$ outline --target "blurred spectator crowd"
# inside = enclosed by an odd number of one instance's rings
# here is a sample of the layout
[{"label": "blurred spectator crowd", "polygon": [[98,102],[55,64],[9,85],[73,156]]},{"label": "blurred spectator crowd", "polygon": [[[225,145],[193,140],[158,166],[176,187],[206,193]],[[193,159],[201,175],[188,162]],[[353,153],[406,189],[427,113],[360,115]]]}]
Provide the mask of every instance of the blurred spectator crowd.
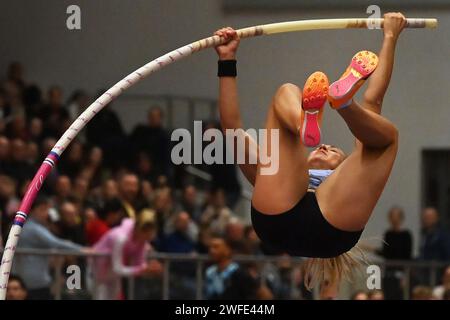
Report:
[{"label": "blurred spectator crowd", "polygon": [[[235,167],[231,165],[205,165],[200,168],[213,178],[200,190],[180,166],[175,167],[170,160],[171,143],[168,129],[164,127],[163,110],[155,105],[149,111],[146,123],[137,125],[128,135],[115,112],[108,106],[92,120],[70,145],[44,184],[29,216],[19,247],[52,248],[79,250],[94,246],[110,230],[121,225],[125,219],[137,220],[142,213],[149,210],[153,212],[154,235],[150,236],[151,250],[172,253],[207,253],[211,234],[225,236],[231,241],[236,252],[252,254],[258,250],[257,239],[250,227],[244,224],[233,211],[240,196],[240,185]],[[28,185],[45,157],[70,125],[93,101],[89,94],[81,90],[75,91],[66,102],[62,89],[57,86],[50,86],[45,92],[37,85],[29,83],[25,78],[23,66],[15,61],[9,67],[0,87],[0,204],[1,222],[0,245],[4,245],[13,219]],[[43,272],[48,278],[37,279],[31,273],[36,273],[36,266],[51,267],[51,262],[37,258],[23,267],[20,258],[12,270],[20,273],[32,296],[48,299],[50,273]],[[212,122],[204,129],[217,125]],[[153,271],[157,274],[158,267],[153,266]]]},{"label": "blurred spectator crowd", "polygon": [[[109,266],[121,275],[133,275],[144,278],[136,283],[137,298],[158,298],[161,294],[148,288],[160,288],[162,265],[156,260],[145,264],[129,254],[155,251],[167,253],[210,254],[211,263],[205,271],[205,296],[210,299],[232,298],[289,299],[295,291],[298,298],[311,299],[311,293],[302,288],[300,268],[292,273],[293,265],[286,257],[281,257],[276,265],[261,268],[252,263],[240,264],[233,262],[233,254],[261,255],[262,251],[259,240],[251,226],[244,223],[235,211],[241,190],[235,166],[226,165],[204,165],[201,169],[211,174],[212,180],[204,187],[189,179],[181,166],[174,166],[170,160],[171,143],[168,129],[164,127],[163,110],[153,106],[149,111],[147,122],[137,126],[127,135],[120,120],[111,108],[106,108],[94,118],[70,145],[44,184],[23,231],[25,237],[18,245],[36,248],[58,248],[92,252],[100,247],[112,254],[118,248],[123,251],[118,257],[122,266]],[[12,221],[27,187],[42,161],[68,127],[93,101],[90,95],[78,89],[65,102],[62,88],[53,85],[44,92],[40,87],[26,81],[21,63],[10,63],[5,79],[0,85],[0,212],[1,216],[0,245],[4,245]],[[36,257],[31,261],[18,261],[8,287],[8,298],[51,298],[51,276],[52,260]],[[425,208],[422,217],[423,228],[419,260],[450,261],[450,235],[440,224],[438,212],[433,208]],[[389,213],[390,229],[385,235],[386,246],[372,251],[389,260],[411,260],[413,244],[411,233],[401,227],[404,217],[402,208],[395,208]],[[195,296],[195,266],[185,262],[176,262],[171,265],[171,298],[191,298]],[[369,295],[378,298],[402,298],[402,268],[388,267],[385,278],[385,293],[378,291]],[[434,296],[441,299],[449,297],[450,281],[450,268],[439,272],[443,279],[442,287],[435,289]],[[430,288],[415,287],[416,296],[434,294]],[[104,279],[106,288],[117,288],[117,279]],[[126,298],[125,290],[117,290],[112,298]],[[79,262],[85,270],[89,268],[87,263]],[[110,246],[105,239],[107,234],[112,241]],[[120,286],[126,288],[126,283],[120,280]],[[367,293],[356,293],[355,298],[362,296]],[[78,263],[76,259],[65,263]],[[42,268],[42,275],[35,270]]]}]

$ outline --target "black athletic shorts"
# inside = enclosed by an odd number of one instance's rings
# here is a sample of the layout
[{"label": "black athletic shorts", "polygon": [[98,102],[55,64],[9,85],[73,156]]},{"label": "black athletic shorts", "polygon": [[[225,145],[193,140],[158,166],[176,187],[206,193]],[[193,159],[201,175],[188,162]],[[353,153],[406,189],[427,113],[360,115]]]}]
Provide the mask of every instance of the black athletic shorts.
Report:
[{"label": "black athletic shorts", "polygon": [[251,211],[251,219],[256,233],[265,247],[274,253],[286,253],[290,255],[297,256],[321,258],[327,258],[336,257],[348,251],[355,246],[361,235],[363,230],[354,232],[340,230],[333,226],[324,218],[320,209],[314,192],[307,192],[303,198],[291,209],[284,213],[273,215],[264,214],[258,211],[252,206]]}]

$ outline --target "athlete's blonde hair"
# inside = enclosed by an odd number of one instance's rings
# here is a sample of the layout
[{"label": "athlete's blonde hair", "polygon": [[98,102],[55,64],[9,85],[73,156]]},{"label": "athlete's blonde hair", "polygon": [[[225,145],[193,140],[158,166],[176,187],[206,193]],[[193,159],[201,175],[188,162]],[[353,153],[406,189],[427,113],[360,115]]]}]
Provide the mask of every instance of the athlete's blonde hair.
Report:
[{"label": "athlete's blonde hair", "polygon": [[351,249],[351,250],[333,258],[308,258],[303,266],[304,274],[304,282],[305,286],[308,290],[312,290],[317,284],[320,284],[326,281],[333,284],[337,284],[342,280],[352,281],[356,271],[361,271],[362,265],[369,265],[362,250],[357,245]]}]

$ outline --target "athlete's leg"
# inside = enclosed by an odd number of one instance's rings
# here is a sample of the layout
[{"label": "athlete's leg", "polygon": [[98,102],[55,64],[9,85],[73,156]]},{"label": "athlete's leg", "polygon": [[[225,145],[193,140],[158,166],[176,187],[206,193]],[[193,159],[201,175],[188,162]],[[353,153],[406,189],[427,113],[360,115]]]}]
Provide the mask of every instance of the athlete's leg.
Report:
[{"label": "athlete's leg", "polygon": [[[291,84],[284,84],[277,91],[271,102],[266,121],[267,139],[261,143],[260,154],[266,149],[269,155],[278,149],[279,155],[279,164],[277,172],[271,175],[264,175],[261,170],[265,166],[259,163],[258,165],[252,201],[253,206],[260,212],[274,214],[284,212],[293,207],[306,193],[309,181],[307,162],[307,150],[300,140],[299,129],[302,113],[302,92],[298,86]],[[273,129],[278,131],[279,139],[274,142],[278,145],[272,145],[270,136]]]},{"label": "athlete's leg", "polygon": [[373,112],[359,107],[355,102],[349,107],[339,112],[357,139],[357,143],[354,150],[325,182],[317,189],[316,193],[320,208],[326,219],[333,225],[341,229],[350,231],[361,230],[367,222],[382,192],[390,174],[396,156],[398,145],[397,130],[388,120]]},{"label": "athlete's leg", "polygon": [[[271,175],[263,174],[264,165],[259,161],[256,181],[252,200],[255,208],[262,212],[271,213],[282,213],[293,207],[304,195],[307,191],[309,180],[307,158],[307,151],[301,137],[305,137],[311,134],[315,136],[308,143],[319,143],[320,133],[319,125],[328,90],[328,80],[325,74],[316,71],[306,81],[303,92],[296,86],[292,84],[285,84],[278,89],[272,101],[266,124],[268,135],[274,130],[278,131],[280,138],[276,141],[279,153],[279,163],[277,172]],[[266,145],[260,149],[260,158],[267,146],[268,154],[275,150],[270,139],[265,140]],[[302,108],[302,106],[310,113],[309,117]],[[302,124],[309,121],[306,126]]]},{"label": "athlete's leg", "polygon": [[[324,182],[319,187],[316,192],[319,205],[324,216],[331,224],[338,228],[349,231],[355,231],[363,229],[367,222],[382,192],[390,174],[396,155],[398,146],[396,128],[392,126],[388,129],[392,134],[390,137],[384,133],[378,136],[379,141],[383,142],[383,146],[372,147],[372,146],[359,142],[352,153],[342,162],[331,176]],[[371,117],[366,113],[361,114],[360,122],[372,122],[389,127],[385,120]],[[374,140],[378,144],[375,134],[370,140]],[[355,136],[362,141],[364,136]],[[364,133],[364,127],[360,130]],[[354,133],[358,130],[352,130]]]}]

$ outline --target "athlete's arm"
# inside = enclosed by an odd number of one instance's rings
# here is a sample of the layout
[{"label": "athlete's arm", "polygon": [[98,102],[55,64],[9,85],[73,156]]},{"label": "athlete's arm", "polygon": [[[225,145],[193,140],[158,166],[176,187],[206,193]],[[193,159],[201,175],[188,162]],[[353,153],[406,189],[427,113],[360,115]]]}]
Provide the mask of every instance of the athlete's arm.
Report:
[{"label": "athlete's arm", "polygon": [[[221,126],[225,134],[226,129],[242,129],[243,126],[239,108],[237,82],[236,77],[219,77],[219,109]],[[236,53],[240,40],[235,30],[231,28],[223,28],[215,32],[215,34],[226,39],[226,43],[215,48],[220,60],[236,60]],[[242,131],[245,136],[246,142],[245,154],[246,164],[239,164],[239,166],[247,180],[253,185],[255,180],[257,169],[257,164],[248,164],[249,154],[252,150],[258,150],[258,147],[255,141],[246,133]],[[237,159],[237,150],[235,146],[235,160]]]},{"label": "athlete's arm", "polygon": [[377,113],[381,113],[381,107],[383,99],[389,85],[394,65],[395,53],[396,44],[400,34],[406,25],[406,18],[400,13],[388,13],[384,15],[384,37],[381,49],[380,48],[378,66],[371,76],[369,82],[368,86],[364,94],[364,107],[365,107]]}]

